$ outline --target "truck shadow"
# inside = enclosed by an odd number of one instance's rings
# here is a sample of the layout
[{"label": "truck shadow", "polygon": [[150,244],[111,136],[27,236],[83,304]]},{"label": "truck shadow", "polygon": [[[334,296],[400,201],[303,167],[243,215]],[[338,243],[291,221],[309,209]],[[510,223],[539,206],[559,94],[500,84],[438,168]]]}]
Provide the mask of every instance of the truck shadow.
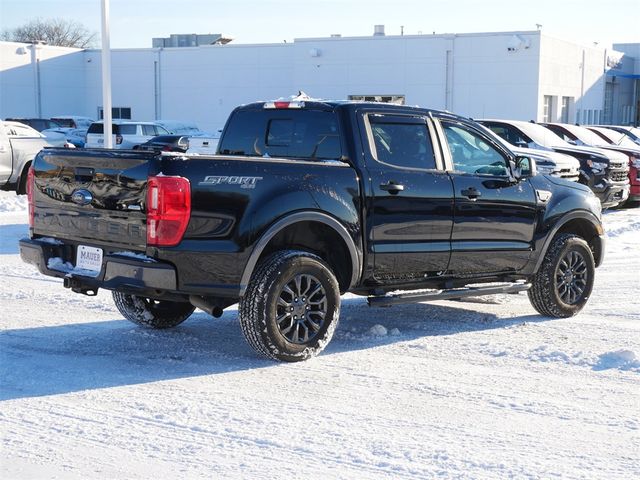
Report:
[{"label": "truck shadow", "polygon": [[28,225],[24,224],[6,224],[4,225],[0,225],[0,255],[15,254],[19,253],[18,239],[28,236]]},{"label": "truck shadow", "polygon": [[[281,368],[281,364],[257,357],[246,343],[241,333],[235,310],[229,310],[219,319],[214,319],[203,313],[196,313],[186,322],[173,330],[157,331],[140,328],[125,320],[117,320],[44,327],[7,330],[0,332],[0,400],[61,394],[86,390],[132,385],[168,380],[266,368]],[[499,319],[495,315],[474,311],[462,305],[446,306],[423,304],[397,306],[390,309],[369,309],[362,299],[346,299],[343,303],[340,325],[332,342],[320,357],[312,361],[321,362],[336,353],[369,349],[387,344],[434,336],[501,328],[525,322],[545,321],[550,319],[533,315]],[[396,334],[382,336],[370,333],[371,327],[380,322]]]}]

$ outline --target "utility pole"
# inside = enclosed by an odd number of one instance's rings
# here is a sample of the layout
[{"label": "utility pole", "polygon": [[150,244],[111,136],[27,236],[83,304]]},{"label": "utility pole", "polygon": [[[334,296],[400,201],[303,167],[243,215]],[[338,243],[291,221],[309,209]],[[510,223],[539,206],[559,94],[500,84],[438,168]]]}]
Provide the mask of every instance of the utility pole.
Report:
[{"label": "utility pole", "polygon": [[101,51],[102,81],[103,111],[103,122],[104,142],[103,144],[105,148],[113,148],[112,131],[112,109],[111,86],[111,72],[110,39],[109,4],[109,0],[102,0],[102,53]]}]

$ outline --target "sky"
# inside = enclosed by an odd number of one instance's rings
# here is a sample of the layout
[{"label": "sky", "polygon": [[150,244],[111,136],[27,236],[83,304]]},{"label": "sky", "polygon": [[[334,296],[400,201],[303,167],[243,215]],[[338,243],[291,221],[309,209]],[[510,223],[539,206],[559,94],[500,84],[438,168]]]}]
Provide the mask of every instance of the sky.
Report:
[{"label": "sky", "polygon": [[[168,36],[173,33],[221,33],[234,39],[234,43],[277,43],[298,38],[325,37],[335,34],[346,36],[368,36],[373,34],[374,25],[384,24],[387,35],[412,34],[487,32],[494,31],[535,30],[539,23],[545,33],[582,44],[608,47],[613,43],[640,43],[640,0],[480,0],[264,0],[111,0],[111,48],[151,47],[151,38]],[[36,18],[60,17],[78,21],[94,32],[100,32],[101,0],[0,0],[0,30],[16,27]]]}]

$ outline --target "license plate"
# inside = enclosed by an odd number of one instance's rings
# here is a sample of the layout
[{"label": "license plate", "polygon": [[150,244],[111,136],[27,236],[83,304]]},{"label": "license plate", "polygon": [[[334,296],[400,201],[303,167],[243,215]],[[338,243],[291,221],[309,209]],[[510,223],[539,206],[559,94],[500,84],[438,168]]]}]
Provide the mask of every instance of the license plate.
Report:
[{"label": "license plate", "polygon": [[100,272],[102,266],[103,250],[99,248],[81,245],[79,245],[77,249],[76,260],[76,268],[79,269],[88,270],[96,273]]}]

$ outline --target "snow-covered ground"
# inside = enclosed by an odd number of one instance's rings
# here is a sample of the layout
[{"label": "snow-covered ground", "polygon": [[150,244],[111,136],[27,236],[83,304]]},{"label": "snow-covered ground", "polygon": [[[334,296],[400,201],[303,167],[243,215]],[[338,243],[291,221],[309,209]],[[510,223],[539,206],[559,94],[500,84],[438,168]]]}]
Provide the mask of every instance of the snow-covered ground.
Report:
[{"label": "snow-covered ground", "polygon": [[16,241],[27,233],[25,201],[2,191],[0,207],[0,478],[118,479],[235,478],[401,478],[539,478],[640,479],[640,254],[640,209],[613,210],[604,216],[609,238],[604,266],[598,269],[594,294],[583,314],[563,321],[537,316],[524,295],[496,296],[473,302],[448,301],[371,310],[360,297],[345,296],[337,335],[321,357],[298,364],[280,364],[256,358],[243,339],[233,307],[217,320],[199,312],[173,331],[148,331],[123,320],[105,290],[91,298],[71,293],[56,279],[45,277],[20,261]]}]

